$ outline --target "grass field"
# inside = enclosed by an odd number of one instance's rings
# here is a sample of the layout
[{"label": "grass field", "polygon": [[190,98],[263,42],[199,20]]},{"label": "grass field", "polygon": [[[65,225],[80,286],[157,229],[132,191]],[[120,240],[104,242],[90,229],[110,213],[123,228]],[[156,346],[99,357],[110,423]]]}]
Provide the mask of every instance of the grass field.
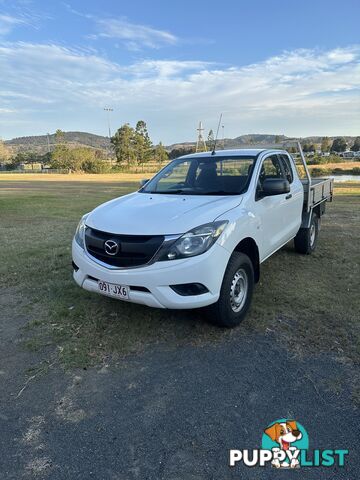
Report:
[{"label": "grass field", "polygon": [[251,310],[245,322],[239,328],[226,332],[204,322],[202,310],[193,312],[157,310],[117,301],[86,292],[77,287],[72,280],[71,257],[71,240],[79,218],[100,203],[136,189],[140,175],[0,175],[0,231],[1,243],[0,282],[2,294],[10,300],[1,313],[11,318],[25,316],[28,324],[23,332],[24,346],[39,352],[46,362],[58,361],[66,367],[81,367],[105,361],[110,357],[120,362],[125,354],[142,350],[158,342],[164,342],[169,349],[185,343],[201,345],[237,338],[241,349],[241,341],[253,333],[275,332],[292,354],[303,355],[307,352],[319,352],[333,354],[346,361],[356,362],[360,359],[359,340],[359,318],[360,304],[359,287],[360,184],[350,183],[336,186],[334,203],[330,204],[323,222],[317,251],[311,256],[302,256],[294,252],[292,244],[288,245],[263,264],[261,282],[257,285]]},{"label": "grass field", "polygon": [[345,162],[337,163],[329,163],[314,165],[308,165],[308,166],[310,170],[316,168],[336,169],[345,170],[351,170],[354,168],[359,168],[360,166],[360,161],[343,161]]},{"label": "grass field", "polygon": [[334,175],[338,174],[359,175],[360,173],[360,161],[354,162],[346,161],[348,162],[336,163],[331,163],[315,165],[308,165],[310,172],[315,172],[315,176]]}]

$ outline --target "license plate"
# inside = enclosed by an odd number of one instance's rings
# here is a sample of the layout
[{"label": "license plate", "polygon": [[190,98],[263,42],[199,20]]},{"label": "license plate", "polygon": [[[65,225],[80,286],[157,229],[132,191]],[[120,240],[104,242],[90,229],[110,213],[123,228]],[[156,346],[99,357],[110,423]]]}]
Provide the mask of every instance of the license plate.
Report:
[{"label": "license plate", "polygon": [[98,288],[100,292],[100,293],[117,298],[128,299],[129,297],[129,287],[127,286],[109,283],[104,281],[99,280],[98,283]]}]

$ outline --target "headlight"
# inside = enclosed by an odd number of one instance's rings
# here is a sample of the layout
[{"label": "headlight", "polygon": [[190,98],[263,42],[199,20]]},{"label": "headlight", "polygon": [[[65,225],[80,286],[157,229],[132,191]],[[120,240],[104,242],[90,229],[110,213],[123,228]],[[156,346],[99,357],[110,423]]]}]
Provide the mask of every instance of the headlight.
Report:
[{"label": "headlight", "polygon": [[217,222],[206,224],[195,228],[184,234],[166,249],[160,256],[159,260],[171,260],[197,256],[209,250],[219,237],[223,231],[228,222],[229,221],[217,221]]},{"label": "headlight", "polygon": [[80,247],[84,249],[85,227],[86,228],[85,222],[87,217],[88,217],[89,213],[87,214],[85,214],[81,219],[76,229],[75,236],[75,240],[78,244]]}]

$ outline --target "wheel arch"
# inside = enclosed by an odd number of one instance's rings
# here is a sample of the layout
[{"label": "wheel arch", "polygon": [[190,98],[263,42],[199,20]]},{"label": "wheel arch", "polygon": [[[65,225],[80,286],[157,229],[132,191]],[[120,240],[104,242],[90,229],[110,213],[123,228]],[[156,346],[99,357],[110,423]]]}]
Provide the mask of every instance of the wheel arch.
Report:
[{"label": "wheel arch", "polygon": [[240,252],[245,254],[249,257],[252,262],[254,270],[254,277],[255,283],[258,283],[260,276],[260,267],[259,250],[256,241],[250,237],[246,237],[239,242],[235,248],[234,251]]}]

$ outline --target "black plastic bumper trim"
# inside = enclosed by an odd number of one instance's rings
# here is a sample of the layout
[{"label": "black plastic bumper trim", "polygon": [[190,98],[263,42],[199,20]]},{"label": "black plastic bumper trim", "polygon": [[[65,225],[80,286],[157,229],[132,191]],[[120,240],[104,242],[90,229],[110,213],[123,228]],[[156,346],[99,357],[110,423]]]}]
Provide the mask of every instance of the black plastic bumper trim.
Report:
[{"label": "black plastic bumper trim", "polygon": [[170,285],[170,288],[174,291],[179,295],[184,296],[195,296],[204,294],[208,292],[209,290],[203,284],[199,283],[187,283],[189,284],[184,284]]},{"label": "black plastic bumper trim", "polygon": [[76,272],[80,269],[79,268],[74,262],[73,260],[72,262],[72,267],[75,272]]}]

